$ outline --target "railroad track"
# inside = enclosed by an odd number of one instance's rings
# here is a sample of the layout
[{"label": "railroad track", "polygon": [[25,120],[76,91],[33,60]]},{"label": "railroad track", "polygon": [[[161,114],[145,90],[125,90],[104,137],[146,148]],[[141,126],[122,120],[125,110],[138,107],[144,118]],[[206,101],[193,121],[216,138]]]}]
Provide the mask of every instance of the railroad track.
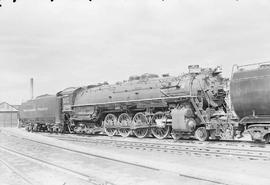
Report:
[{"label": "railroad track", "polygon": [[[100,158],[111,161],[124,164],[147,169],[148,170],[152,170],[157,172],[161,172],[164,171],[165,173],[169,173],[168,172],[158,168],[135,162],[131,162],[124,160],[118,159],[108,156],[104,156],[97,154],[90,153],[69,148],[62,146],[56,145],[41,141],[39,141],[27,138],[20,138],[26,141],[31,141],[31,142],[40,144],[55,148],[64,150],[78,154],[82,154],[84,156],[95,157]],[[89,181],[89,177],[87,174],[83,174],[78,172],[67,169],[64,167],[56,165],[52,163],[49,163],[40,159],[31,157],[31,156],[22,153],[8,148],[0,145],[0,150],[3,149],[21,156],[34,160],[38,162],[44,163],[51,166],[67,172],[67,173],[76,174],[82,178]],[[190,179],[194,179],[199,184],[209,183],[210,184],[220,184],[225,185],[229,184],[218,180],[214,180],[210,178],[200,177],[194,176],[192,175],[182,174],[178,172],[172,172],[174,175]],[[106,185],[110,185],[113,183],[107,182],[102,184]],[[97,184],[101,184],[99,183],[94,183]]]},{"label": "railroad track", "polygon": [[[84,173],[67,168],[63,166],[52,163],[32,156],[12,149],[7,147],[3,146],[0,145],[0,150],[1,150],[10,154],[38,164],[44,166],[48,167],[48,168],[60,171],[78,178],[90,184],[95,185],[113,185],[113,183],[101,180]],[[25,177],[28,175],[26,175],[18,170],[18,169],[5,161],[1,159],[0,158],[0,162],[4,164],[6,166],[13,172],[23,179],[28,184],[35,185],[40,184],[28,178]]]},{"label": "railroad track", "polygon": [[206,141],[190,140],[192,139],[184,140],[177,140],[177,141],[169,139],[158,140],[151,138],[147,138],[141,139],[130,137],[126,138],[114,136],[115,137],[110,137],[106,135],[100,135],[102,134],[96,135],[84,135],[68,134],[40,133],[46,136],[60,138],[58,137],[76,138],[91,139],[107,141],[129,141],[135,143],[142,143],[140,142],[147,143],[156,144],[156,143],[160,144],[175,145],[189,145],[204,146],[225,147],[232,148],[232,147],[248,149],[255,150],[259,150],[263,148],[267,148],[270,152],[270,145],[263,143],[254,143],[253,141],[229,140]]},{"label": "railroad track", "polygon": [[8,169],[18,177],[24,182],[27,184],[32,185],[36,185],[39,184],[30,179],[26,177],[26,174],[25,174],[19,170],[11,164],[1,159],[0,158],[0,163],[1,163]]},{"label": "railroad track", "polygon": [[162,142],[160,143],[156,142],[136,141],[128,140],[130,141],[110,139],[103,138],[105,139],[99,139],[91,137],[82,137],[76,136],[76,137],[68,135],[67,136],[51,134],[47,136],[49,136],[60,140],[79,143],[89,144],[95,144],[108,145],[119,148],[139,150],[148,151],[159,152],[163,152],[175,154],[191,154],[196,156],[200,156],[226,158],[232,158],[253,160],[257,160],[270,161],[270,150],[264,149],[264,150],[258,147],[256,149],[254,144],[252,145],[248,144],[246,145],[242,143],[238,145],[232,146],[227,143],[222,145],[214,145],[205,143],[203,144],[199,142],[194,144],[188,143],[184,143]]},{"label": "railroad track", "polygon": [[257,142],[246,140],[219,140],[203,141],[199,141],[195,139],[188,139],[174,140],[170,138],[162,139],[163,140],[158,140],[154,138],[148,137],[142,139],[138,138],[132,136],[124,138],[120,136],[118,137],[117,135],[112,137],[108,136],[105,134],[92,135],[82,134],[63,134],[53,133],[43,132],[39,132],[40,134],[51,137],[57,136],[55,137],[73,137],[88,138],[92,138],[106,140],[117,140],[115,141],[122,140],[135,142],[140,141],[138,142],[154,143],[177,144],[198,145],[204,146],[207,145],[211,146],[210,145],[218,147],[231,147],[256,149],[256,148],[260,149],[261,148],[268,148],[270,151],[270,145],[262,142]]}]

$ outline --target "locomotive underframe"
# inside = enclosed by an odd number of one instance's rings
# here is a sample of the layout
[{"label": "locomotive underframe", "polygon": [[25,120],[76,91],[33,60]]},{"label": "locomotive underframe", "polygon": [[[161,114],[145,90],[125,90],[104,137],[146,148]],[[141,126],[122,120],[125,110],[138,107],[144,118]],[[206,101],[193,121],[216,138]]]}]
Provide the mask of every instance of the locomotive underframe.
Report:
[{"label": "locomotive underframe", "polygon": [[53,132],[62,132],[63,130],[63,125],[61,123],[57,123],[55,122],[55,118],[45,118],[47,119],[41,118],[37,118],[35,119],[21,119],[20,122],[21,122],[20,125],[21,127],[25,127],[26,130],[30,131],[34,131]]},{"label": "locomotive underframe", "polygon": [[270,116],[263,116],[253,115],[248,117],[248,116],[243,118],[239,123],[240,125],[244,126],[244,133],[247,133],[251,135],[252,140],[259,141],[263,141],[270,142]]}]

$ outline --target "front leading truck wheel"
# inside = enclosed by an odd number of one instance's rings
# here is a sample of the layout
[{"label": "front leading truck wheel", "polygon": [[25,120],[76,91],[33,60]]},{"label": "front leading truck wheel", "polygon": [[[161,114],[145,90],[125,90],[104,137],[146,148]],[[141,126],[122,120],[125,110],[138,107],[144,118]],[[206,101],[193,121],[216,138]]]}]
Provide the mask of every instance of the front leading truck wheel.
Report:
[{"label": "front leading truck wheel", "polygon": [[205,127],[201,127],[197,128],[197,130],[195,131],[195,135],[196,139],[198,139],[200,141],[205,141],[209,139],[209,133],[206,129]]},{"label": "front leading truck wheel", "polygon": [[181,133],[179,132],[174,132],[174,130],[171,134],[172,138],[176,141],[180,139],[181,139]]}]

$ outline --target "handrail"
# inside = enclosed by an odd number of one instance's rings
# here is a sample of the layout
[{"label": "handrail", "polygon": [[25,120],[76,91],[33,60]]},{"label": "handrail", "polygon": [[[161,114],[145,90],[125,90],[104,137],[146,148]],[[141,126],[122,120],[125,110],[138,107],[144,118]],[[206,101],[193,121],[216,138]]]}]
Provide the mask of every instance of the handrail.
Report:
[{"label": "handrail", "polygon": [[266,64],[270,64],[270,61],[267,61],[265,62],[254,63],[238,66],[240,65],[237,65],[239,69],[239,67],[244,67],[257,65]]},{"label": "handrail", "polygon": [[153,98],[145,99],[133,100],[119,101],[107,102],[97,103],[81,104],[71,106],[73,107],[78,107],[93,106],[98,105],[115,104],[132,103],[140,102],[160,100],[166,100],[177,99],[186,98],[197,97],[195,96],[188,95],[184,95],[182,96],[173,96],[167,97]]},{"label": "handrail", "polygon": [[249,64],[241,65],[234,64],[232,68],[231,75],[231,80],[233,75],[233,74],[235,70],[235,68],[238,70],[240,68],[253,66],[257,66],[255,65],[259,66],[263,64],[270,64],[270,61],[266,61],[266,62],[253,63]]}]

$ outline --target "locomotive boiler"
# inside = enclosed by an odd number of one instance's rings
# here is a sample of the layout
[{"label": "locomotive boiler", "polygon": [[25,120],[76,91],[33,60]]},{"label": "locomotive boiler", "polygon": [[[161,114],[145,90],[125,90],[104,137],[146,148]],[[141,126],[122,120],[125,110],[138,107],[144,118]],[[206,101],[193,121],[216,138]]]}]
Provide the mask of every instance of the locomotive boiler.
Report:
[{"label": "locomotive boiler", "polygon": [[253,140],[266,140],[268,143],[270,140],[270,62],[266,63],[262,63],[240,66],[234,66],[230,86],[230,91],[232,104],[233,108],[239,119],[239,126],[244,130],[250,134]]},{"label": "locomotive boiler", "polygon": [[70,117],[73,126],[72,128],[74,132],[96,133],[104,130],[107,135],[112,136],[117,134],[126,137],[133,133],[136,137],[141,138],[148,136],[150,133],[158,139],[162,139],[166,137],[170,134],[176,139],[183,137],[189,137],[194,136],[200,140],[205,140],[209,137],[222,136],[228,129],[227,123],[221,123],[217,121],[226,111],[226,104],[225,99],[226,93],[224,90],[224,79],[221,75],[221,71],[219,67],[214,69],[208,68],[201,68],[198,66],[189,66],[189,72],[176,77],[165,75],[161,77],[153,74],[146,74],[139,76],[131,76],[129,80],[110,85],[106,83],[79,88],[74,93],[74,103]]}]

